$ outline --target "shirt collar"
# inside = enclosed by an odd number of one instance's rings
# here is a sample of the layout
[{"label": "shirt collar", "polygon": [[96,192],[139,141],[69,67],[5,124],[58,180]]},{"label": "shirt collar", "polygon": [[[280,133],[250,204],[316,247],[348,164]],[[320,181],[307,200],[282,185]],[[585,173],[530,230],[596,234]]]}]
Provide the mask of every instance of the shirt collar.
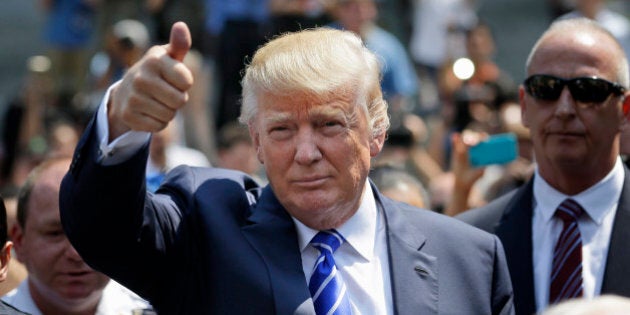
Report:
[{"label": "shirt collar", "polygon": [[604,178],[594,185],[587,189],[575,195],[570,196],[560,192],[548,184],[540,175],[537,168],[534,179],[533,188],[534,198],[537,204],[538,211],[543,217],[545,221],[549,221],[553,216],[556,209],[565,199],[570,197],[580,204],[588,215],[597,225],[601,224],[605,216],[610,210],[615,208],[622,191],[625,173],[621,159],[618,157],[613,168]]},{"label": "shirt collar", "polygon": [[[345,239],[347,244],[364,258],[369,261],[373,256],[376,233],[377,221],[377,210],[375,198],[369,182],[366,180],[364,192],[359,208],[355,214],[347,221],[343,225],[336,229]],[[305,225],[294,217],[292,218],[297,230],[299,244],[301,252],[304,252],[311,240],[317,233],[319,232]]]}]

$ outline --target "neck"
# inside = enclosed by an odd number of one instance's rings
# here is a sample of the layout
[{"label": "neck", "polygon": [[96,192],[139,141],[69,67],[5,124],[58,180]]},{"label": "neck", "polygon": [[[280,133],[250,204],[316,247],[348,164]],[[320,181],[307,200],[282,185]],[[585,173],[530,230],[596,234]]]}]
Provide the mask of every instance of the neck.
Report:
[{"label": "neck", "polygon": [[591,168],[582,166],[560,167],[545,168],[541,164],[539,167],[539,172],[542,178],[553,187],[559,191],[567,195],[575,195],[593,186],[607,176],[614,167],[616,159],[612,163],[596,168]]}]

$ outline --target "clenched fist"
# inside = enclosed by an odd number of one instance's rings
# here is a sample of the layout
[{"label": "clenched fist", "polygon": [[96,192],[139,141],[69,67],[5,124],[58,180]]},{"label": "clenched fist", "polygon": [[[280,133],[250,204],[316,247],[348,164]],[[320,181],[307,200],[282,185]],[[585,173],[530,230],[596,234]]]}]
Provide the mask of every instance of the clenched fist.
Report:
[{"label": "clenched fist", "polygon": [[113,140],[129,130],[155,132],[162,130],[173,118],[178,110],[188,102],[188,91],[193,83],[193,74],[183,63],[183,59],[191,47],[191,35],[186,23],[178,22],[172,26],[169,43],[162,46],[155,46],[148,50],[141,60],[129,69],[118,86],[112,91],[108,106],[109,141]]}]

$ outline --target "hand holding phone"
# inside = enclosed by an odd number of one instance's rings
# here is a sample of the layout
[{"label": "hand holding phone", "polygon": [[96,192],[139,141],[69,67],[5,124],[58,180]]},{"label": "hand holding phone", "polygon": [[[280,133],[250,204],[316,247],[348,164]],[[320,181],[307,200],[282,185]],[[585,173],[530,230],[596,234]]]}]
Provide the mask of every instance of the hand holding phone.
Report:
[{"label": "hand holding phone", "polygon": [[493,164],[504,164],[512,161],[517,158],[518,151],[518,147],[516,135],[512,133],[504,133],[490,136],[469,149],[469,162],[474,167],[478,167]]}]

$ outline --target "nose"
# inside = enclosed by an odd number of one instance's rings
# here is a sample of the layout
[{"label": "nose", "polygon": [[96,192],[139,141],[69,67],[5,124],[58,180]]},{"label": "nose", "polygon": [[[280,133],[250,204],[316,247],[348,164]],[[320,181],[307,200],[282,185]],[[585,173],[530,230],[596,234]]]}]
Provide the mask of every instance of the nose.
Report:
[{"label": "nose", "polygon": [[321,159],[322,157],[322,153],[319,148],[316,137],[315,133],[310,127],[305,130],[300,130],[296,139],[296,145],[295,160],[298,164],[305,165],[309,165]]},{"label": "nose", "polygon": [[570,117],[575,115],[576,105],[572,95],[568,87],[566,85],[562,91],[557,101],[555,111],[555,115],[560,118],[565,118]]},{"label": "nose", "polygon": [[82,262],[83,260],[79,254],[76,250],[72,245],[69,240],[66,239],[65,250],[65,254],[69,259],[73,261]]}]

